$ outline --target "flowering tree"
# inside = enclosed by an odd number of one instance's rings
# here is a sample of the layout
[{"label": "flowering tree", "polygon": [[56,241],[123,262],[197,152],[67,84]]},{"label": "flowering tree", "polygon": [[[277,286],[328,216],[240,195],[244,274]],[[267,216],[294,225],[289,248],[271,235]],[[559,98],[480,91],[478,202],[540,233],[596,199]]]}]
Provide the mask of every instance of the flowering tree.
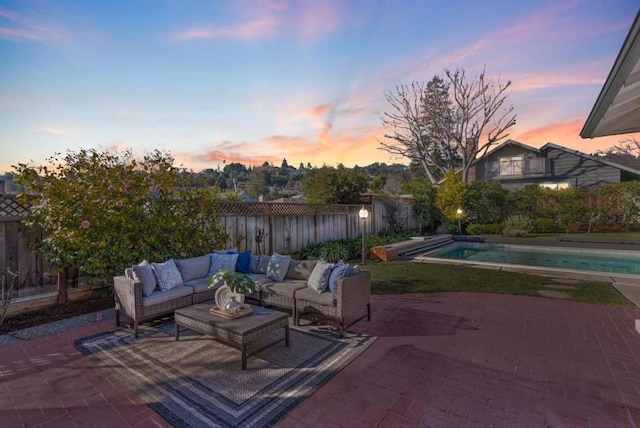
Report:
[{"label": "flowering tree", "polygon": [[31,208],[23,220],[27,226],[40,225],[46,232],[46,239],[33,243],[55,270],[70,267],[78,268],[85,274],[97,276],[120,274],[124,268],[144,259],[163,260],[169,257],[188,257],[202,254],[224,246],[227,236],[216,213],[215,204],[219,199],[216,189],[194,186],[189,175],[173,166],[173,158],[167,153],[156,151],[146,155],[142,160],[136,160],[130,150],[120,154],[93,150],[70,151],[63,157],[56,155],[48,160],[50,166],[16,165],[16,181],[28,190],[19,196],[20,201],[29,204]]},{"label": "flowering tree", "polygon": [[[451,169],[445,172],[443,184],[438,188],[436,201],[435,204],[445,218],[451,222],[455,222],[459,218],[458,210],[463,207],[467,186],[462,180],[462,175]],[[461,216],[465,216],[463,212]]]}]

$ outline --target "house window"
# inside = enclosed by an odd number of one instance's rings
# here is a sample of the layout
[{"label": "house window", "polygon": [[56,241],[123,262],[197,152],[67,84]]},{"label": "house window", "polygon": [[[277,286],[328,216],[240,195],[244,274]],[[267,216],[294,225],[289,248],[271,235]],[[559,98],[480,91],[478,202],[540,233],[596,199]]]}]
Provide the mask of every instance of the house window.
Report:
[{"label": "house window", "polygon": [[570,186],[569,182],[561,182],[557,183],[540,183],[539,186],[542,187],[556,190],[561,189],[566,189],[570,188]]},{"label": "house window", "polygon": [[501,176],[516,175],[522,175],[524,160],[522,155],[517,156],[507,157],[501,157],[499,160],[499,171]]}]

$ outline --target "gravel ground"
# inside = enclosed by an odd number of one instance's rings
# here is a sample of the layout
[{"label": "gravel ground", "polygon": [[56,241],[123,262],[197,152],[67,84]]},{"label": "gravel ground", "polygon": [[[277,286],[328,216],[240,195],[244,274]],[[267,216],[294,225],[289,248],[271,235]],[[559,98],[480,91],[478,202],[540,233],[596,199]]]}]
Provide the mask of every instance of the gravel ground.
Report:
[{"label": "gravel ground", "polygon": [[0,348],[1,348],[27,340],[31,340],[48,335],[54,334],[90,324],[110,319],[115,319],[115,309],[108,309],[77,316],[31,327],[5,334],[0,336]]},{"label": "gravel ground", "polygon": [[53,334],[100,321],[115,318],[113,298],[110,292],[96,298],[78,301],[70,301],[63,305],[54,306],[30,312],[10,316],[4,319],[0,326],[0,348],[26,340],[30,340],[51,334]]}]

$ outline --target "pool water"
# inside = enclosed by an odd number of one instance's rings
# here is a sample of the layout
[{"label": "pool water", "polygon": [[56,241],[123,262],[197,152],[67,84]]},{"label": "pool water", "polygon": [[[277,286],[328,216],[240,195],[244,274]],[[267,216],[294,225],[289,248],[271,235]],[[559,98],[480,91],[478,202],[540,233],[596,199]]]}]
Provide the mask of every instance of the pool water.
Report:
[{"label": "pool water", "polygon": [[640,275],[640,252],[630,251],[618,251],[590,250],[544,247],[457,242],[425,255],[428,257],[493,263],[510,264],[605,272],[631,274]]}]

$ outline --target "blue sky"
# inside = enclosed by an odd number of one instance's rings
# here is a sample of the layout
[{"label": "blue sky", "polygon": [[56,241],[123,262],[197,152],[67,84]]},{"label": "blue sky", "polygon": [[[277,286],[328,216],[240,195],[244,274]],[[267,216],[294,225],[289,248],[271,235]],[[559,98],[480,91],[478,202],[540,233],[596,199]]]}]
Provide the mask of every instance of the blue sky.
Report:
[{"label": "blue sky", "polygon": [[182,0],[32,0],[26,1],[4,0],[0,5],[0,174],[18,162],[41,164],[52,154],[85,148],[132,149],[137,156],[155,148],[169,151],[178,163],[195,171],[231,162],[280,165],[283,158],[296,167],[301,162],[318,166],[342,163],[347,166],[399,161],[378,148],[384,133],[379,115],[389,108],[383,96],[399,83],[425,82],[446,69],[464,68],[472,77],[485,67],[488,77],[513,82],[507,97],[517,113],[517,125],[511,129],[511,138],[537,148],[550,141],[588,153],[613,145],[625,136],[583,140],[578,136],[638,11],[636,0],[547,1],[311,0],[198,1]]}]

